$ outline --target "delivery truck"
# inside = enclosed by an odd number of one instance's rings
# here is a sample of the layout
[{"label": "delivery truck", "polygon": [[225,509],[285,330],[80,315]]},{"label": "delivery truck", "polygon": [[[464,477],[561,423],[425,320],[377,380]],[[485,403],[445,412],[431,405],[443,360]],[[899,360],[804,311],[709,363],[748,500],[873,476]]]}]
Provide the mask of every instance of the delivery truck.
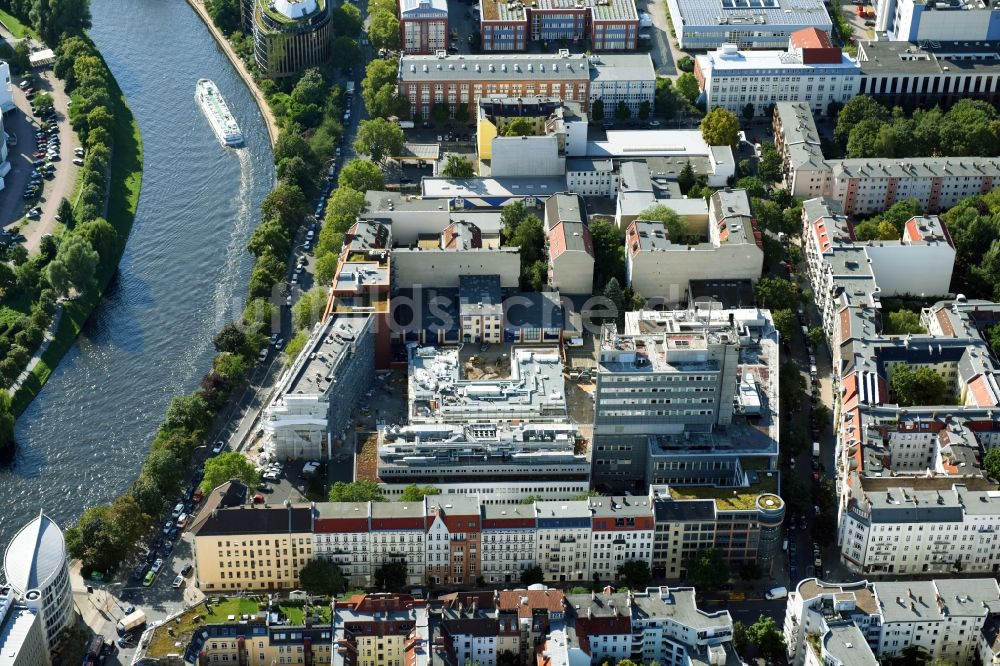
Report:
[{"label": "delivery truck", "polygon": [[124,617],[119,621],[116,628],[118,633],[120,636],[132,631],[146,624],[146,617],[143,611],[138,609]]}]

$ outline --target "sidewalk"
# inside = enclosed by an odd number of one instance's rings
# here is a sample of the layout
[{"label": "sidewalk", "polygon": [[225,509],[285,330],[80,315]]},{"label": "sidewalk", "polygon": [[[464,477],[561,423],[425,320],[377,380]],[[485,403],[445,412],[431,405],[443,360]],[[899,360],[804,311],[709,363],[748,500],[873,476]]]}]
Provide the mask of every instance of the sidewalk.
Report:
[{"label": "sidewalk", "polygon": [[278,137],[279,129],[275,118],[267,102],[244,63],[232,48],[228,41],[215,26],[207,12],[203,3],[199,0],[187,0],[188,4],[194,9],[249,89],[254,97],[266,124],[272,148]]},{"label": "sidewalk", "polygon": [[28,378],[41,359],[52,341],[60,323],[63,312],[63,306],[61,302],[57,306],[57,310],[50,325],[46,331],[42,342],[29,361],[26,367],[8,389],[9,394],[13,396]]}]

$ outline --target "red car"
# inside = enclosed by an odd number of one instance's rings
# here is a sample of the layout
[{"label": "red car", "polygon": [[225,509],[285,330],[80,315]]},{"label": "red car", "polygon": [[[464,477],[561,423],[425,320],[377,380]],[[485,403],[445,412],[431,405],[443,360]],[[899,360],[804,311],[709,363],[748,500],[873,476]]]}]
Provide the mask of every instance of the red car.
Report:
[{"label": "red car", "polygon": [[253,496],[253,503],[256,504],[260,504],[264,503],[265,499],[263,495],[259,493],[258,493]]}]

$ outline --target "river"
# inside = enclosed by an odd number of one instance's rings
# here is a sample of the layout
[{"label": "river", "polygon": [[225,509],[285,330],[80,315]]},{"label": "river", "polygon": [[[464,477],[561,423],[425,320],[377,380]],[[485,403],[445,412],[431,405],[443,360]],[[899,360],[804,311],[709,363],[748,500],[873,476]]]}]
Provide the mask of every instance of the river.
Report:
[{"label": "river", "polygon": [[[136,220],[117,275],[81,335],[16,425],[17,451],[12,467],[0,471],[0,549],[4,547],[17,528],[42,509],[65,527],[75,521],[86,507],[112,500],[134,480],[171,397],[194,389],[211,363],[213,333],[241,312],[252,259],[244,246],[259,219],[259,204],[273,186],[274,172],[266,128],[250,93],[194,12],[183,0],[91,0],[93,19],[92,36],[122,88],[140,127],[144,148],[144,176]],[[247,137],[247,147],[237,151],[222,149],[193,98],[197,78],[214,79]]]}]

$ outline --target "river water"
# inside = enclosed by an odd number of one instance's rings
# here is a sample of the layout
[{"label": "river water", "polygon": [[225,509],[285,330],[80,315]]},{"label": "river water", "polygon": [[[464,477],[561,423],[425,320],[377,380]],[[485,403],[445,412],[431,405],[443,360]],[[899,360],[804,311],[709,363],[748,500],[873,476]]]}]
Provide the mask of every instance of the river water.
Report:
[{"label": "river water", "polygon": [[[0,471],[0,548],[4,548],[15,530],[42,509],[64,526],[75,521],[86,507],[113,499],[133,481],[172,396],[194,389],[211,363],[213,333],[241,311],[251,259],[244,246],[259,218],[259,203],[273,186],[274,174],[265,125],[250,93],[192,9],[182,0],[92,0],[93,38],[123,90],[140,127],[144,148],[144,176],[136,220],[117,276],[79,338],[16,425],[18,448],[12,467]],[[194,100],[195,83],[200,78],[214,79],[247,138],[247,147],[236,151],[222,148]]]}]

